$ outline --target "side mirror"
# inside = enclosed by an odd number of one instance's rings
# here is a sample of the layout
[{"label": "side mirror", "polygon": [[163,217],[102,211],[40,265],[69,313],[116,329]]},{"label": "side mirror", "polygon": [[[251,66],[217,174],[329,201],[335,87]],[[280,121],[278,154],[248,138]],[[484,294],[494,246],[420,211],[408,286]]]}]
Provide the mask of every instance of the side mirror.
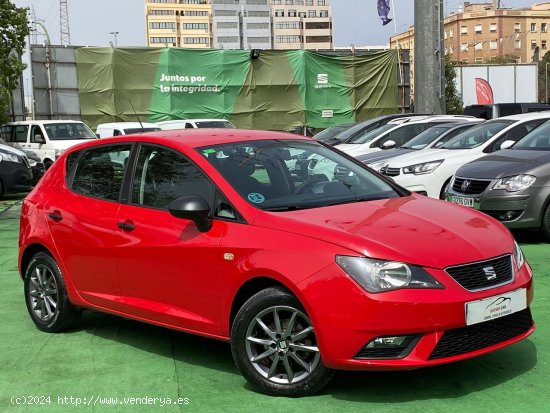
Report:
[{"label": "side mirror", "polygon": [[396,146],[396,142],[392,140],[387,140],[389,141],[384,142],[382,146],[382,149],[387,149],[394,148]]},{"label": "side mirror", "polygon": [[168,206],[168,210],[172,216],[193,221],[200,232],[207,232],[212,228],[212,223],[208,216],[210,211],[210,207],[207,201],[203,197],[196,195],[186,196],[178,198],[170,203]]},{"label": "side mirror", "polygon": [[502,150],[507,149],[513,146],[516,142],[512,140],[506,140],[500,145],[500,149]]},{"label": "side mirror", "polygon": [[46,142],[44,137],[40,134],[35,134],[34,137],[34,142],[40,144],[45,144]]},{"label": "side mirror", "polygon": [[101,137],[100,134],[97,133],[95,134],[98,139],[102,138]]}]

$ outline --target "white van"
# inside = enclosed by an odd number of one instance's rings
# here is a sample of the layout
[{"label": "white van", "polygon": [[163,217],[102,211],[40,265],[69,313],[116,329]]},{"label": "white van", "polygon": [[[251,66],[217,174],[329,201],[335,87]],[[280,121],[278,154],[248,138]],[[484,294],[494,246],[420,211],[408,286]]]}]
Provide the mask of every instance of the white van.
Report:
[{"label": "white van", "polygon": [[80,121],[64,120],[35,120],[31,121],[10,122],[0,127],[0,137],[9,145],[13,147],[19,145],[22,149],[34,151],[47,169],[67,148],[90,139],[97,139],[94,133],[87,125]]},{"label": "white van", "polygon": [[157,122],[157,125],[161,127],[163,131],[164,130],[172,130],[194,128],[236,128],[233,124],[227,120],[223,119],[188,119],[186,120],[177,120],[165,121]]},{"label": "white van", "polygon": [[96,129],[96,133],[97,137],[102,138],[148,132],[161,131],[162,129],[157,124],[151,123],[129,122],[117,122],[115,123],[106,123],[98,125]]}]

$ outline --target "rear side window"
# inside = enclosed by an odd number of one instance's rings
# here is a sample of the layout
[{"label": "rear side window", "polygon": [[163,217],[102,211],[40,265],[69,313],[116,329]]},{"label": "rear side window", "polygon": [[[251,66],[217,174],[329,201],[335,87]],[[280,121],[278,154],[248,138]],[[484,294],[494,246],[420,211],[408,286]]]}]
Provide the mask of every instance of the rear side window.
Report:
[{"label": "rear side window", "polygon": [[500,147],[505,141],[510,140],[516,142],[521,139],[525,136],[531,131],[546,121],[543,119],[531,120],[533,121],[526,122],[511,129],[506,133],[493,142],[489,147],[483,151],[487,153],[496,151],[500,150]]},{"label": "rear side window", "polygon": [[[113,201],[117,201],[119,198],[127,162],[131,149],[131,145],[110,145],[90,149],[85,152],[78,162],[72,184],[71,189],[83,195],[95,198]],[[74,157],[70,160],[74,163]]]},{"label": "rear side window", "polygon": [[140,149],[132,189],[131,203],[137,205],[159,209],[166,209],[170,203],[180,197],[194,195],[200,195],[210,203],[213,195],[213,186],[203,173],[192,163],[180,154],[167,149],[155,146],[142,145]]}]

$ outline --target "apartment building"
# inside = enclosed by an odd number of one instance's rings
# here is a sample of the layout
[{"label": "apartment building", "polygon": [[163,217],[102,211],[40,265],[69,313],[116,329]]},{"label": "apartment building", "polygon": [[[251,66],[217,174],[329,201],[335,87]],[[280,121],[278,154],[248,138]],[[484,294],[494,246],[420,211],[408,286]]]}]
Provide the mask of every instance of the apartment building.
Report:
[{"label": "apartment building", "polygon": [[332,10],[327,0],[145,0],[147,46],[154,47],[218,48],[235,49],[331,49],[333,45],[332,24]]},{"label": "apartment building", "polygon": [[145,3],[147,46],[151,47],[174,47],[197,48],[211,48],[213,44],[212,29],[212,8],[209,0],[146,0]]},{"label": "apartment building", "polygon": [[271,0],[272,5],[273,21],[274,49],[332,49],[333,45],[332,10],[327,0]]}]

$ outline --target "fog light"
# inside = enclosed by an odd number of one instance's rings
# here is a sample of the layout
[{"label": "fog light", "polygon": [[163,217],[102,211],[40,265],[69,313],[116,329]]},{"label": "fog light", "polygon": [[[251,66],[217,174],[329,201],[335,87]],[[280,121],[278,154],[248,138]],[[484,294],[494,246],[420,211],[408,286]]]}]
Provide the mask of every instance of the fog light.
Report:
[{"label": "fog light", "polygon": [[498,219],[501,221],[511,221],[519,217],[520,214],[521,216],[521,211],[504,211],[498,215]]},{"label": "fog light", "polygon": [[401,347],[403,348],[408,346],[415,336],[391,336],[387,337],[378,337],[371,341],[367,344],[366,348],[390,348]]}]

